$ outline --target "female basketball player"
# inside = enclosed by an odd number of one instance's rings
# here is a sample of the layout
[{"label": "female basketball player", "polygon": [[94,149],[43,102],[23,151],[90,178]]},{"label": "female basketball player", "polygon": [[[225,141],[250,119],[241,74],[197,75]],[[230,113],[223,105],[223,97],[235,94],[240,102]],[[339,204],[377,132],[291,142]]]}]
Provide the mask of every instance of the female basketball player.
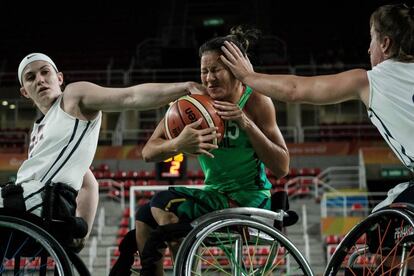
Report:
[{"label": "female basketball player", "polygon": [[[163,119],[158,125],[152,136],[144,147],[142,153],[145,161],[159,161],[182,152],[197,155],[205,176],[205,186],[204,190],[174,187],[155,195],[149,204],[138,209],[136,225],[136,236],[142,267],[141,275],[163,275],[161,256],[151,258],[163,241],[153,233],[169,232],[168,225],[180,222],[188,222],[204,214],[221,209],[238,206],[270,209],[270,192],[271,184],[266,176],[265,167],[269,168],[278,179],[288,174],[289,162],[289,155],[285,142],[277,125],[275,109],[271,99],[258,93],[240,82],[220,59],[222,53],[221,48],[226,40],[232,41],[245,52],[256,35],[254,30],[244,31],[240,28],[235,28],[229,36],[211,39],[202,45],[199,50],[201,61],[201,79],[209,96],[216,100],[218,113],[226,122],[225,136],[217,149],[212,146],[210,141],[216,136],[211,132],[216,129],[198,130],[199,121],[186,126],[179,136],[169,141],[164,134],[164,124]],[[207,151],[213,148],[211,153]]]},{"label": "female basketball player", "polygon": [[83,217],[91,230],[97,206],[98,196],[97,182],[89,169],[96,150],[101,122],[101,111],[118,111],[130,109],[144,110],[159,107],[185,94],[204,88],[200,85],[192,82],[167,84],[155,83],[143,84],[125,88],[105,88],[89,82],[77,82],[68,84],[63,92],[61,88],[64,80],[63,74],[59,72],[54,62],[46,55],[39,53],[32,53],[23,58],[18,69],[18,78],[21,85],[20,91],[23,96],[31,100],[41,112],[43,116],[35,122],[31,135],[28,155],[28,159],[23,162],[17,173],[16,185],[10,185],[3,189],[0,199],[0,207],[10,207],[9,202],[17,202],[5,197],[6,194],[14,194],[20,190],[20,207],[39,216],[42,216],[43,198],[46,185],[53,183],[60,183],[65,190],[75,195],[79,190],[77,215]]},{"label": "female basketball player", "polygon": [[[381,6],[371,15],[370,22],[371,41],[368,52],[370,56],[372,69],[368,71],[361,69],[352,70],[333,75],[306,77],[290,75],[270,75],[255,73],[246,55],[231,41],[227,41],[222,51],[226,54],[220,58],[241,82],[255,89],[268,96],[281,101],[292,102],[300,102],[314,104],[332,104],[354,99],[361,100],[367,107],[369,117],[391,148],[401,161],[409,170],[414,171],[414,145],[412,138],[414,126],[414,8],[401,4]],[[388,193],[388,198],[375,207],[373,212],[395,201],[407,201],[411,202],[414,194],[414,185],[403,183],[398,185]]]}]

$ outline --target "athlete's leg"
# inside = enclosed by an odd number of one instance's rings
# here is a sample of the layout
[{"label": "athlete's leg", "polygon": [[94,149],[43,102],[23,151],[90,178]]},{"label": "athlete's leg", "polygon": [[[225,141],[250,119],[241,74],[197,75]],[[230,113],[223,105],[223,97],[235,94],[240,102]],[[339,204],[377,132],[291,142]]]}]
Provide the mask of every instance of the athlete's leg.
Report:
[{"label": "athlete's leg", "polygon": [[[138,250],[141,257],[143,252],[145,245],[151,234],[158,225],[152,216],[149,203],[147,203],[139,208],[135,216],[136,242]],[[155,263],[155,270],[154,275],[156,276],[160,275],[164,275],[163,264],[164,258],[162,258]],[[164,249],[159,252],[164,256]]]},{"label": "athlete's leg", "polygon": [[85,173],[83,180],[82,186],[78,193],[76,200],[77,201],[76,216],[84,219],[88,226],[88,230],[87,234],[84,238],[80,239],[76,239],[74,242],[77,247],[83,248],[91,232],[93,226],[94,220],[96,214],[99,198],[99,184],[90,170]]}]

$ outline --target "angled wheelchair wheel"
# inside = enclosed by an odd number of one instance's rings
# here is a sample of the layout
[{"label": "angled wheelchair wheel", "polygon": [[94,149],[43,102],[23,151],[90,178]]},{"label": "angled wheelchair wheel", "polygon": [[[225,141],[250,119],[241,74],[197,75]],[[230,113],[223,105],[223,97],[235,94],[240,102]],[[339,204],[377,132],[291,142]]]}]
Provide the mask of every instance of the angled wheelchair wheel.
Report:
[{"label": "angled wheelchair wheel", "polygon": [[4,215],[0,215],[0,259],[2,262],[0,266],[0,275],[54,275],[69,276],[73,275],[68,255],[59,243],[47,232],[38,226],[30,222],[20,218]]},{"label": "angled wheelchair wheel", "polygon": [[305,259],[298,250],[281,232],[257,219],[244,215],[227,214],[206,220],[194,228],[183,241],[177,254],[174,270],[174,275],[178,276],[201,275],[313,275],[311,268]]},{"label": "angled wheelchair wheel", "polygon": [[339,245],[329,261],[324,274],[325,276],[344,275],[397,275],[402,276],[407,275],[411,275],[414,268],[414,222],[412,218],[412,213],[403,209],[383,209],[372,214],[354,227],[344,238]]},{"label": "angled wheelchair wheel", "polygon": [[74,253],[73,251],[67,250],[66,252],[72,265],[73,271],[73,275],[76,276],[90,276],[91,274],[88,269],[87,267],[78,254]]}]

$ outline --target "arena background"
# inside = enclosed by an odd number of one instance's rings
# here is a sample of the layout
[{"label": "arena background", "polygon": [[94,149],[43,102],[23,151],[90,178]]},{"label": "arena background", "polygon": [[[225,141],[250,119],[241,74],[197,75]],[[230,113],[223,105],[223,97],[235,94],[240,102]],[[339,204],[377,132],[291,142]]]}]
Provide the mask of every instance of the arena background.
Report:
[{"label": "arena background", "polygon": [[[213,1],[91,1],[59,3],[41,2],[19,3],[3,0],[0,5],[0,181],[4,182],[13,178],[26,153],[29,133],[33,121],[39,114],[32,105],[20,96],[16,71],[21,58],[30,52],[43,52],[50,56],[65,75],[66,83],[85,79],[106,86],[124,86],[147,82],[199,81],[198,47],[207,39],[217,35],[225,35],[232,26],[241,24],[258,28],[262,31],[262,38],[253,48],[252,59],[257,71],[272,73],[295,73],[300,75],[327,74],[358,67],[369,68],[369,16],[376,7],[389,1],[237,1],[233,0]],[[287,234],[307,255],[315,271],[320,273],[340,238],[350,227],[368,213],[373,204],[382,197],[382,193],[408,177],[408,173],[388,149],[376,129],[370,125],[365,108],[361,103],[351,101],[337,105],[315,106],[275,102],[278,123],[288,144],[292,159],[290,173],[285,179],[275,179],[270,175],[275,190],[286,189],[290,194],[293,208],[302,214],[303,205],[307,205],[308,227],[302,227],[301,222]],[[101,200],[93,234],[82,256],[95,275],[105,275],[117,252],[116,245],[128,229],[129,186],[173,184],[201,184],[202,180],[196,160],[191,158],[184,160],[187,171],[179,181],[157,178],[156,164],[143,162],[139,151],[166,110],[165,107],[155,111],[139,112],[108,113],[104,115],[99,146],[93,166],[95,176],[99,179]],[[341,191],[350,204],[337,203],[321,182]],[[142,204],[152,195],[148,192],[137,195],[135,204]],[[310,242],[304,245],[303,234],[310,235]]]}]

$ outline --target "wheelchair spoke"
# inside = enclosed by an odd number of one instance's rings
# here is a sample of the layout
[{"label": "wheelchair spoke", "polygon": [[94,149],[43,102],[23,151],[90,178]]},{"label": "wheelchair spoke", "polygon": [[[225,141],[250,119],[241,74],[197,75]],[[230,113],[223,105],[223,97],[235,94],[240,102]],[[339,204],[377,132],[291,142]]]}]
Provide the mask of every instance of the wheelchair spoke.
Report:
[{"label": "wheelchair spoke", "polygon": [[[414,222],[411,214],[402,209],[384,209],[372,214],[352,229],[336,249],[329,262],[324,275],[334,276],[335,275],[343,275],[342,270],[345,275],[393,275],[411,275],[411,271],[414,266],[414,248],[413,237]],[[410,269],[408,274],[405,272]]]},{"label": "wheelchair spoke", "polygon": [[[225,273],[227,273],[221,266],[219,261],[210,249],[209,246],[204,243],[201,244],[204,246],[204,247],[200,255],[195,255],[195,257],[199,257],[198,262],[200,261],[202,266],[204,260],[204,264],[209,265],[212,266],[211,269],[217,268],[216,269],[215,271],[219,271]],[[205,252],[206,253],[208,252],[209,257],[211,258],[207,258],[203,257]],[[208,265],[205,271],[206,274],[210,269],[210,267]],[[196,263],[195,265],[197,268],[198,264],[198,263]]]},{"label": "wheelchair spoke", "polygon": [[[0,237],[2,260],[0,271],[0,275],[48,275],[52,274],[62,276],[72,276],[72,270],[69,264],[69,259],[64,250],[61,246],[50,234],[40,227],[28,220],[25,220],[19,217],[4,215],[0,215]],[[46,257],[45,262],[40,262],[40,256]]]},{"label": "wheelchair spoke", "polygon": [[[238,275],[261,276],[284,275],[304,275],[309,276],[313,275],[308,264],[300,253],[286,237],[272,228],[265,225],[261,222],[246,216],[240,215],[231,215],[218,218],[214,218],[210,221],[206,221],[192,230],[183,242],[178,253],[177,258],[176,265],[174,269],[174,275],[178,276],[203,275]],[[291,257],[292,262],[292,266],[288,268],[288,262],[286,262],[286,256]]]}]

